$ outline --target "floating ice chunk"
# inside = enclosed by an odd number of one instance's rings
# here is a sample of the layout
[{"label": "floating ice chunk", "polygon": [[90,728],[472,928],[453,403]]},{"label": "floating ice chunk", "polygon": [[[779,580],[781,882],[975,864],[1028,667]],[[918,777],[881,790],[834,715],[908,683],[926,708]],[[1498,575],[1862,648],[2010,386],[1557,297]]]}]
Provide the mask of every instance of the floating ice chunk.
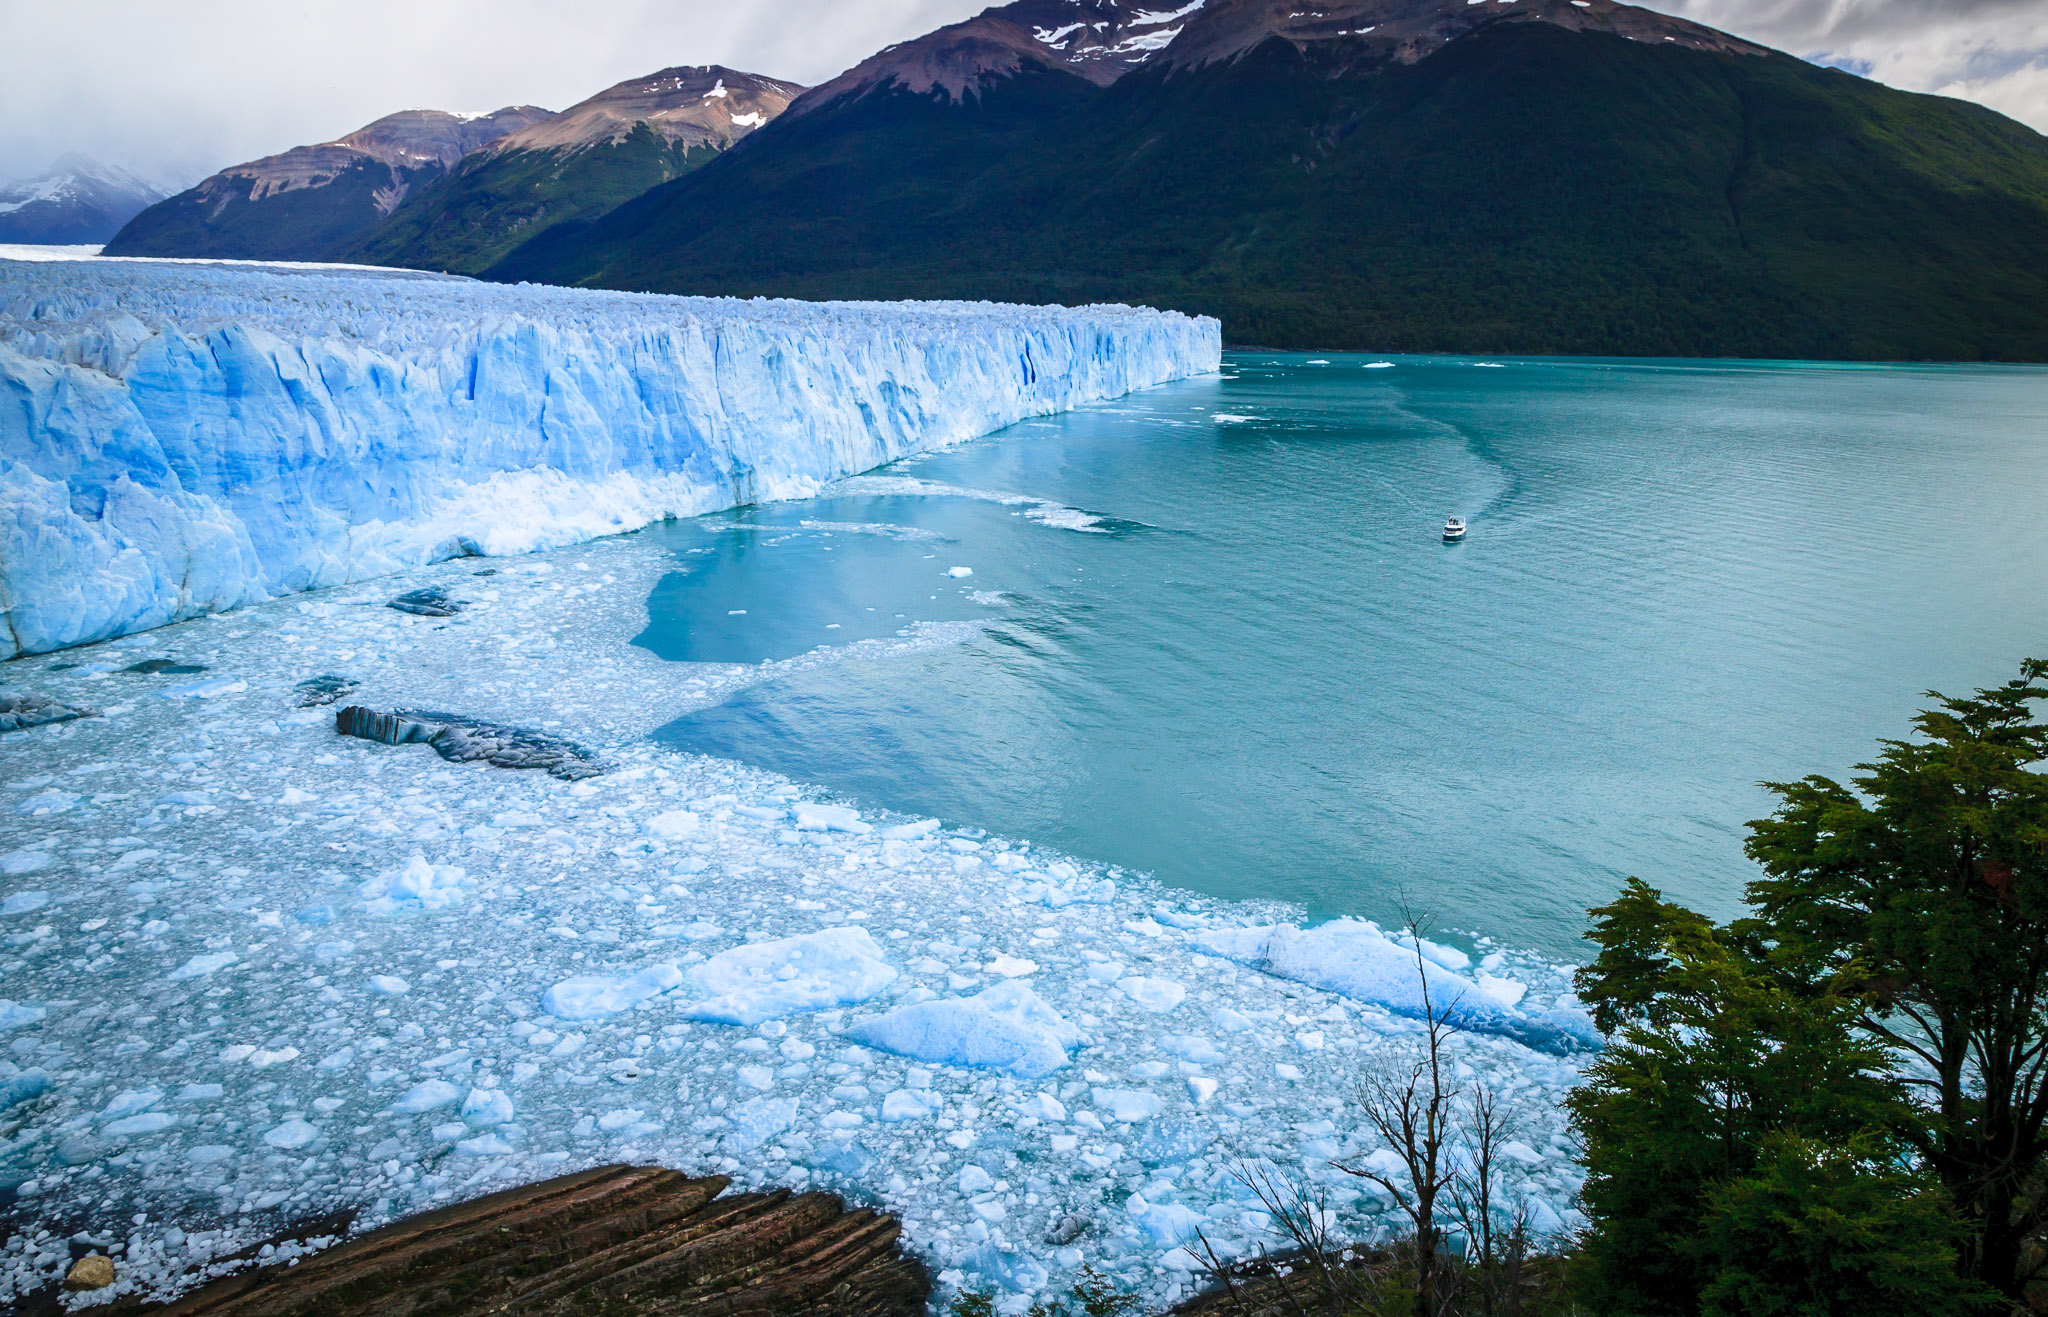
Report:
[{"label": "floating ice chunk", "polygon": [[288,1151],[305,1147],[320,1137],[320,1129],[301,1118],[292,1118],[269,1130],[263,1136],[264,1142],[272,1147]]},{"label": "floating ice chunk", "polygon": [[542,998],[542,1009],[559,1020],[587,1020],[617,1013],[679,986],[684,982],[683,972],[673,963],[657,963],[629,976],[586,975],[569,978],[547,989]]},{"label": "floating ice chunk", "polygon": [[431,1079],[414,1086],[392,1103],[391,1110],[400,1114],[415,1115],[439,1109],[458,1102],[463,1096],[461,1090],[446,1080]]},{"label": "floating ice chunk", "polygon": [[198,1145],[189,1149],[186,1154],[187,1162],[200,1166],[216,1164],[234,1156],[236,1149],[226,1145]]},{"label": "floating ice chunk", "polygon": [[316,801],[318,797],[311,793],[296,787],[287,787],[280,798],[279,804],[286,807],[302,805]]},{"label": "floating ice chunk", "polygon": [[1125,996],[1145,1009],[1157,1013],[1165,1013],[1176,1009],[1186,997],[1186,990],[1181,984],[1160,978],[1144,976],[1131,976],[1118,981],[1117,987]]},{"label": "floating ice chunk", "polygon": [[15,1106],[38,1097],[49,1090],[52,1081],[47,1071],[39,1067],[31,1067],[11,1076],[0,1079],[0,1111],[5,1111]]},{"label": "floating ice chunk", "polygon": [[405,909],[443,909],[459,904],[463,899],[464,870],[458,867],[431,864],[423,856],[415,854],[403,867],[378,876],[365,883],[360,892],[366,912],[386,916]]},{"label": "floating ice chunk", "polygon": [[863,834],[873,831],[873,826],[861,820],[857,810],[846,806],[807,802],[796,804],[792,813],[797,831],[834,831]]},{"label": "floating ice chunk", "polygon": [[1511,1140],[1502,1144],[1500,1148],[1501,1154],[1525,1165],[1536,1165],[1546,1160],[1545,1155],[1526,1143]]},{"label": "floating ice chunk", "polygon": [[101,1120],[117,1119],[148,1110],[163,1099],[162,1089],[152,1088],[122,1091],[113,1097],[98,1115]]},{"label": "floating ice chunk", "polygon": [[1008,980],[971,997],[936,999],[912,1004],[856,1023],[845,1035],[858,1042],[922,1060],[954,1065],[988,1067],[1033,1080],[1066,1065],[1068,1048],[1081,1042],[1081,1032],[1018,980]]},{"label": "floating ice chunk", "polygon": [[29,849],[19,849],[0,856],[0,876],[16,876],[40,870],[53,862],[52,858],[47,852]]},{"label": "floating ice chunk", "polygon": [[474,1127],[505,1125],[514,1118],[514,1107],[510,1094],[501,1089],[472,1088],[464,1100],[459,1113],[466,1123]]},{"label": "floating ice chunk", "polygon": [[954,579],[960,579],[971,577],[974,573],[972,567],[960,566],[953,566],[948,569],[945,575]]},{"label": "floating ice chunk", "polygon": [[675,937],[690,941],[700,941],[718,938],[725,933],[721,926],[707,919],[700,919],[685,923],[667,923],[654,926],[650,931],[656,937]]},{"label": "floating ice chunk", "polygon": [[[1370,369],[1377,369],[1392,368],[1397,364],[1390,361],[1372,361],[1364,364],[1363,368]],[[1574,3],[1579,3],[1579,0],[1574,0]]]},{"label": "floating ice chunk", "polygon": [[1528,989],[1527,985],[1515,979],[1482,972],[1477,975],[1477,987],[1482,994],[1501,1007],[1511,1009],[1518,1005]]},{"label": "floating ice chunk", "polygon": [[647,821],[646,829],[658,837],[672,839],[692,834],[699,828],[701,821],[700,816],[691,811],[678,809],[665,812],[655,816]]},{"label": "floating ice chunk", "polygon": [[224,1091],[223,1086],[217,1083],[189,1083],[181,1086],[174,1099],[181,1102],[199,1101],[216,1099],[222,1096]]},{"label": "floating ice chunk", "polygon": [[0,902],[0,916],[8,916],[32,912],[46,906],[50,900],[50,894],[44,891],[22,891],[12,894]]},{"label": "floating ice chunk", "polygon": [[1411,948],[1419,946],[1422,956],[1447,970],[1461,972],[1470,967],[1471,961],[1470,955],[1460,949],[1443,945],[1426,939],[1414,939],[1406,934],[1400,934],[1391,939],[1398,945]]},{"label": "floating ice chunk", "polygon": [[177,1123],[177,1117],[169,1113],[149,1111],[112,1121],[101,1127],[105,1134],[117,1137],[134,1137],[157,1132],[169,1128]]},{"label": "floating ice chunk", "polygon": [[1109,1112],[1114,1121],[1132,1123],[1149,1120],[1161,1114],[1165,1107],[1154,1093],[1142,1090],[1098,1089],[1093,1090],[1093,1101],[1099,1109]]},{"label": "floating ice chunk", "polygon": [[46,1008],[24,1002],[20,1003],[0,998],[0,1031],[40,1022],[47,1016]]},{"label": "floating ice chunk", "polygon": [[1020,1118],[1029,1117],[1045,1121],[1058,1122],[1065,1121],[1068,1116],[1067,1107],[1055,1096],[1047,1091],[1031,1095],[1013,1105]]},{"label": "floating ice chunk", "polygon": [[1206,1217],[1192,1209],[1178,1204],[1153,1204],[1141,1194],[1133,1194],[1126,1201],[1126,1209],[1141,1232],[1155,1247],[1169,1248],[1195,1238],[1197,1233],[1207,1224]]},{"label": "floating ice chunk", "polygon": [[229,677],[222,677],[179,685],[160,691],[162,698],[174,700],[195,699],[209,699],[222,695],[242,692],[248,689],[247,682]]},{"label": "floating ice chunk", "polygon": [[1222,1063],[1226,1058],[1225,1053],[1208,1040],[1195,1035],[1165,1035],[1158,1040],[1162,1049],[1188,1062],[1205,1065]]},{"label": "floating ice chunk", "polygon": [[1037,962],[1027,959],[1013,957],[1007,954],[999,954],[982,967],[984,972],[1007,978],[1025,977],[1037,973],[1039,969]]},{"label": "floating ice chunk", "polygon": [[1302,1051],[1322,1051],[1326,1044],[1326,1037],[1322,1030],[1298,1032],[1295,1036],[1295,1042]]},{"label": "floating ice chunk", "polygon": [[168,976],[173,981],[182,981],[208,976],[237,961],[238,957],[232,949],[193,956]]},{"label": "floating ice chunk", "polygon": [[930,1115],[936,1108],[934,1100],[929,1093],[898,1089],[885,1096],[881,1105],[880,1118],[884,1123],[895,1123],[921,1119]]},{"label": "floating ice chunk", "polygon": [[367,980],[372,991],[385,995],[399,995],[409,991],[410,986],[407,980],[399,976],[383,974],[372,974]]},{"label": "floating ice chunk", "polygon": [[910,822],[883,827],[878,830],[878,835],[885,840],[914,840],[928,836],[941,826],[938,819],[923,819]]},{"label": "floating ice chunk", "polygon": [[458,1153],[471,1157],[502,1156],[516,1151],[515,1146],[496,1133],[485,1133],[470,1138],[459,1140],[455,1146]]},{"label": "floating ice chunk", "polygon": [[897,978],[899,972],[885,961],[882,950],[864,928],[841,927],[788,937],[752,943],[724,951],[688,971],[690,980],[710,996],[683,1009],[687,1018],[745,1026],[796,1013],[865,1001]]},{"label": "floating ice chunk", "polygon": [[1409,1169],[1407,1163],[1401,1156],[1390,1149],[1382,1148],[1370,1153],[1360,1160],[1360,1168],[1391,1178],[1404,1177],[1408,1175]]},{"label": "floating ice chunk", "polygon": [[970,1195],[991,1190],[994,1185],[994,1180],[987,1170],[977,1164],[970,1163],[962,1169],[957,1180],[957,1187],[962,1194]]},{"label": "floating ice chunk", "polygon": [[798,1106],[797,1099],[789,1098],[757,1097],[740,1104],[734,1109],[731,1117],[733,1126],[732,1142],[738,1150],[748,1150],[758,1147],[789,1128],[794,1122]]},{"label": "floating ice chunk", "polygon": [[1213,1098],[1219,1087],[1218,1081],[1212,1078],[1201,1076],[1189,1076],[1186,1081],[1193,1101],[1199,1106],[1207,1103]]},{"label": "floating ice chunk", "polygon": [[1464,1028],[1555,1040],[1555,1032],[1538,1027],[1482,993],[1476,983],[1456,974],[1430,958],[1426,947],[1422,959],[1366,921],[1339,919],[1305,931],[1291,924],[1233,929],[1211,929],[1195,935],[1194,942],[1203,949],[1272,974],[1387,1007],[1400,1014],[1419,1018],[1424,1012],[1423,982],[1427,981],[1430,1006]]},{"label": "floating ice chunk", "polygon": [[736,1081],[741,1087],[765,1092],[773,1088],[775,1081],[773,1071],[766,1066],[756,1065],[744,1065],[737,1068],[735,1075]]},{"label": "floating ice chunk", "polygon": [[252,1052],[248,1058],[252,1067],[259,1069],[267,1068],[273,1065],[285,1063],[295,1059],[300,1055],[299,1049],[289,1046],[275,1050],[259,1049]]}]

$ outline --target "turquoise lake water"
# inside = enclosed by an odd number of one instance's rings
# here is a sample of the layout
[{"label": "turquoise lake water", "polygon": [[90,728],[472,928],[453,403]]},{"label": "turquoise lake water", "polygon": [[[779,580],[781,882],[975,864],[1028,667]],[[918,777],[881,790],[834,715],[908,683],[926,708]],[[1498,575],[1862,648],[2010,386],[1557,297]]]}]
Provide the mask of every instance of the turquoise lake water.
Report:
[{"label": "turquoise lake water", "polygon": [[[894,657],[812,665],[663,728],[665,743],[747,761],[879,806],[1042,842],[1212,895],[1296,900],[1316,914],[1396,918],[1404,900],[1445,926],[1577,957],[1586,911],[1632,874],[1723,917],[1747,880],[1743,824],[1769,808],[1758,780],[1843,771],[1905,725],[1928,687],[1956,691],[2007,679],[2025,654],[2048,654],[2048,369],[1425,358],[1275,356],[1230,354],[1221,377],[1168,386],[889,467],[811,501],[762,506],[657,528],[678,555],[639,643],[677,661],[761,663],[933,621],[983,622],[965,642]],[[1465,543],[1440,542],[1446,514],[1471,519]]]}]

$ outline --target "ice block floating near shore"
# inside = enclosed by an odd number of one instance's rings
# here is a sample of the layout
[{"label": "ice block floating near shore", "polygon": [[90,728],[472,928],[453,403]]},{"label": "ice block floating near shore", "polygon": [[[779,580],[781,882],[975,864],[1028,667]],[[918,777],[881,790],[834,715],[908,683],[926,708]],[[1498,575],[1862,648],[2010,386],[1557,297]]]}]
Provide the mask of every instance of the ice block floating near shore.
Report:
[{"label": "ice block floating near shore", "polygon": [[99,640],[300,590],[344,583],[464,554],[509,554],[557,546],[752,501],[807,495],[834,478],[1040,416],[1218,368],[1221,330],[1215,320],[1120,306],[1069,308],[956,303],[812,303],[693,298],[481,283],[359,270],[296,270],[180,264],[0,261],[0,649],[0,658]]}]

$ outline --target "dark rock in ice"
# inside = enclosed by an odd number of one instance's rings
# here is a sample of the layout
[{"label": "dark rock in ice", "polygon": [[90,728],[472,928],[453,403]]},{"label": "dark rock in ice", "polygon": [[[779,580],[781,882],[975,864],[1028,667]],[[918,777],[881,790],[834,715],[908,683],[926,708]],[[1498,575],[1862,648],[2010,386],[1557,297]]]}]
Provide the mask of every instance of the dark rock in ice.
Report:
[{"label": "dark rock in ice", "polygon": [[1048,1231],[1045,1237],[1046,1243],[1057,1246],[1064,1246],[1070,1244],[1083,1235],[1091,1224],[1088,1218],[1077,1213],[1068,1213],[1059,1218]]},{"label": "dark rock in ice", "polygon": [[602,774],[606,767],[595,753],[568,741],[533,730],[496,724],[455,714],[422,710],[399,710],[387,713],[352,704],[338,711],[336,725],[338,733],[388,744],[425,743],[450,762],[484,761],[498,767],[541,769],[562,780],[573,781]]},{"label": "dark rock in ice", "polygon": [[450,596],[444,587],[435,586],[412,590],[388,602],[387,607],[422,616],[435,617],[451,617],[462,611],[464,605]]},{"label": "dark rock in ice", "polygon": [[60,722],[90,716],[91,711],[72,707],[47,698],[31,695],[0,695],[0,733],[17,731],[36,726]]},{"label": "dark rock in ice", "polygon": [[298,693],[296,699],[298,707],[313,707],[329,705],[354,692],[360,684],[356,679],[335,674],[323,674],[298,683],[295,689]]},{"label": "dark rock in ice", "polygon": [[158,658],[140,662],[123,669],[123,673],[149,675],[190,675],[207,671],[204,665],[185,664],[173,659]]}]

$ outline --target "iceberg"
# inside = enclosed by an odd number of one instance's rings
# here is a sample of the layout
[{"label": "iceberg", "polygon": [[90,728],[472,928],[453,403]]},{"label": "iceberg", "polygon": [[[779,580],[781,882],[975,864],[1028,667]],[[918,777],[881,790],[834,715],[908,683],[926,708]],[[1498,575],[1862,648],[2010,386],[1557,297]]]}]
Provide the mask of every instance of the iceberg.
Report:
[{"label": "iceberg", "polygon": [[992,1068],[1025,1079],[1038,1079],[1068,1064],[1068,1049],[1082,1042],[1082,1033],[1020,981],[1007,980],[970,997],[951,997],[914,1003],[856,1023],[846,1034],[852,1040],[901,1055],[955,1066]]},{"label": "iceberg", "polygon": [[[1305,931],[1292,923],[1203,931],[1192,940],[1203,950],[1268,973],[1382,1007],[1400,1015],[1419,1019],[1431,1011],[1457,1028],[1511,1037],[1544,1051],[1568,1051],[1588,1044],[1586,1033],[1555,1012],[1533,1018],[1515,1009],[1502,992],[1461,976],[1439,962],[1451,956],[1431,957],[1432,944],[1424,943],[1422,954],[1387,935],[1372,921],[1336,919]],[[1320,1050],[1322,1035],[1312,1032],[1296,1037],[1304,1050]]]},{"label": "iceberg", "polygon": [[957,303],[820,303],[696,298],[472,282],[374,270],[0,260],[0,658],[88,643],[297,591],[342,584],[457,556],[511,554],[558,546],[748,502],[808,495],[833,479],[1046,414],[1219,368],[1219,322],[1121,305],[1069,308]]}]

